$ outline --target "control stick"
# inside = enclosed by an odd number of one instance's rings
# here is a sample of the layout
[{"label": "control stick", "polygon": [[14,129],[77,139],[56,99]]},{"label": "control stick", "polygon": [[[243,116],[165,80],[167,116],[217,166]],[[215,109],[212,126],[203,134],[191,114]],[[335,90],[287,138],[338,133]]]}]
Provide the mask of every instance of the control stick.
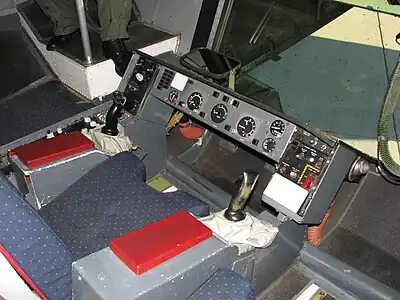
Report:
[{"label": "control stick", "polygon": [[244,211],[244,207],[252,192],[258,180],[259,176],[257,172],[251,170],[247,170],[242,173],[238,178],[235,183],[235,194],[233,195],[229,205],[224,214],[225,218],[231,221],[236,222],[240,221],[245,219],[246,215]]},{"label": "control stick", "polygon": [[101,132],[104,134],[113,136],[117,136],[119,132],[118,129],[118,121],[121,115],[122,115],[122,111],[127,101],[126,97],[121,93],[121,92],[117,91],[113,93],[113,103],[107,114],[105,126],[102,128]]}]

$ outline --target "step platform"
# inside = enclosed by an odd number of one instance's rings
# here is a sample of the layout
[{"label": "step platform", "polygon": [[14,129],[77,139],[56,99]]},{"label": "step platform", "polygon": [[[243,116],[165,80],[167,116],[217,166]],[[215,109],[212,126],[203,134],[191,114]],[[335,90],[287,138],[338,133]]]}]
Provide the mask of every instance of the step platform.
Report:
[{"label": "step platform", "polygon": [[[89,66],[85,64],[83,48],[80,35],[76,35],[68,46],[62,52],[46,50],[46,42],[53,36],[53,26],[51,22],[34,1],[27,1],[17,6],[22,25],[27,33],[60,80],[67,85],[82,95],[91,100],[111,93],[117,89],[121,79],[115,72],[114,63],[102,55],[101,42],[99,34],[95,27],[89,28],[89,34],[92,48],[93,64]],[[129,26],[128,31],[131,37],[126,43],[129,50],[138,49],[143,52],[148,54],[154,56],[167,52],[176,52],[180,37],[154,28],[142,22],[136,21],[135,17]]]}]

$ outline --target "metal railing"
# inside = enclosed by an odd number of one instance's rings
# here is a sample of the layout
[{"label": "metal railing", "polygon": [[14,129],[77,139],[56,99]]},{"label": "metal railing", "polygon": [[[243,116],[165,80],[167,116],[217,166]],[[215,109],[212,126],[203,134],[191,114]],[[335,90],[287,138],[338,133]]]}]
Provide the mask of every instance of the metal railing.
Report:
[{"label": "metal railing", "polygon": [[82,41],[84,51],[85,59],[85,60],[88,65],[92,64],[92,52],[90,42],[86,18],[86,12],[84,0],[75,0],[79,22]]}]

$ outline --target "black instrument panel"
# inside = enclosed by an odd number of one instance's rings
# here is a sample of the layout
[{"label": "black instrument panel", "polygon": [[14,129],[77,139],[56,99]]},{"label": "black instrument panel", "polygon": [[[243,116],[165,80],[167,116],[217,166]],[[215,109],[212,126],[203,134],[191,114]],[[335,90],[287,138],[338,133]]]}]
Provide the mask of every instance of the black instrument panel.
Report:
[{"label": "black instrument panel", "polygon": [[279,162],[296,129],[295,125],[281,118],[241,100],[231,96],[211,86],[199,81],[194,80],[165,67],[161,67],[160,71],[150,92],[151,95],[175,107],[179,110],[227,135],[275,161]]}]

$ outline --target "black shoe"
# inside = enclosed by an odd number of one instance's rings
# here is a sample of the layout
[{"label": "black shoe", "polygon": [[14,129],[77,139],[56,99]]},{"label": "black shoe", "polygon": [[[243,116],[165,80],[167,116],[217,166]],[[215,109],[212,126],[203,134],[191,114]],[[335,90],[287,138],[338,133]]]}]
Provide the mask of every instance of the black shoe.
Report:
[{"label": "black shoe", "polygon": [[79,32],[79,30],[78,30],[66,35],[57,35],[50,39],[50,40],[47,44],[46,49],[49,51],[54,51],[61,48],[65,47],[70,41],[73,37],[73,36]]},{"label": "black shoe", "polygon": [[113,60],[115,66],[115,70],[118,75],[122,77],[127,69],[129,63],[132,56],[132,52],[128,51],[125,44],[123,40],[119,39],[104,41],[102,44],[103,52],[104,56],[109,59]]}]

